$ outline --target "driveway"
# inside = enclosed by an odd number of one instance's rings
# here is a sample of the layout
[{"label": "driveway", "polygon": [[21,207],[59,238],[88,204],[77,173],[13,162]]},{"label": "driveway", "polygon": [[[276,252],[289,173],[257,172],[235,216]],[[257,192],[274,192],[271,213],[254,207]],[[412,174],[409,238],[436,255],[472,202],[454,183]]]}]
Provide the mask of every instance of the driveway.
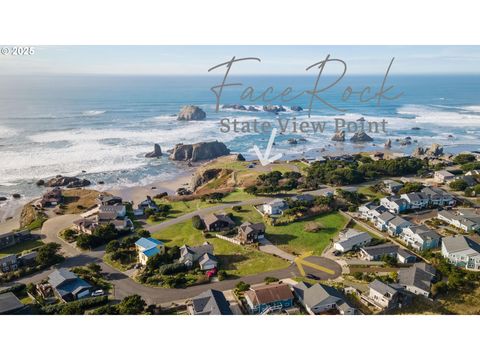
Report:
[{"label": "driveway", "polygon": [[282,250],[274,245],[269,241],[265,238],[260,240],[259,241],[259,249],[260,251],[274,255],[284,259],[290,262],[292,262],[295,260],[295,256]]}]

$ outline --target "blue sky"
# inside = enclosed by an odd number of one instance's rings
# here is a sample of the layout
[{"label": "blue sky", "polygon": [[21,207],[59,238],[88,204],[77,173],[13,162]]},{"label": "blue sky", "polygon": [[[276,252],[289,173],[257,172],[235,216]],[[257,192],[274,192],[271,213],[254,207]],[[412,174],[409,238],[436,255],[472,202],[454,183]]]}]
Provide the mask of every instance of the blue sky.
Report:
[{"label": "blue sky", "polygon": [[[443,74],[480,73],[480,46],[37,46],[35,55],[30,56],[0,56],[0,74],[121,74],[130,75],[139,74],[143,75],[156,74],[207,74],[207,69],[233,57],[258,57],[262,59],[261,63],[253,62],[237,64],[230,74],[306,74],[305,67],[324,59],[327,54],[346,61],[348,66],[348,74],[384,74],[391,58],[396,57],[390,74]],[[331,70],[339,71],[333,64]]]}]

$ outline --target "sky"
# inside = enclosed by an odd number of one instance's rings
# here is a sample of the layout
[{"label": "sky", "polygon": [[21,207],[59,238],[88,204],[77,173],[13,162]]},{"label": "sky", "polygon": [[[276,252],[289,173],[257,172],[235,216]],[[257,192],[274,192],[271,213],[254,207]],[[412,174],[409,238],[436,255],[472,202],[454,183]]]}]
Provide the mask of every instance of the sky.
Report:
[{"label": "sky", "polygon": [[[35,46],[35,54],[22,56],[0,55],[0,75],[63,74],[110,74],[133,75],[206,75],[209,68],[226,61],[234,57],[258,57],[262,62],[248,61],[236,64],[232,67],[231,74],[253,74],[258,75],[281,74],[308,74],[305,68],[322,60],[329,54],[333,58],[343,59],[347,64],[347,74],[384,74],[392,58],[395,57],[390,74],[480,74],[480,46],[103,46],[96,46]],[[338,65],[332,63],[325,70],[333,72],[339,71]],[[216,72],[223,73],[223,69]]]}]

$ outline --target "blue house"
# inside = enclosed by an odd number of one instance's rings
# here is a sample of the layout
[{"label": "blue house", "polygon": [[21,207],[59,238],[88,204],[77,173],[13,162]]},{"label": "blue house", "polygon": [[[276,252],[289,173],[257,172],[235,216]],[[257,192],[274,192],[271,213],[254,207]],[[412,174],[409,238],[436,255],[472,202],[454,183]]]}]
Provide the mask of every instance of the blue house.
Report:
[{"label": "blue house", "polygon": [[138,253],[138,260],[142,265],[146,265],[148,259],[158,254],[165,254],[165,247],[164,243],[156,239],[150,237],[148,238],[141,238],[135,243],[136,249]]},{"label": "blue house", "polygon": [[250,313],[255,314],[264,314],[273,311],[280,311],[292,307],[294,298],[293,294],[288,285],[284,284],[271,284],[251,288],[251,289],[245,292],[244,296]]}]

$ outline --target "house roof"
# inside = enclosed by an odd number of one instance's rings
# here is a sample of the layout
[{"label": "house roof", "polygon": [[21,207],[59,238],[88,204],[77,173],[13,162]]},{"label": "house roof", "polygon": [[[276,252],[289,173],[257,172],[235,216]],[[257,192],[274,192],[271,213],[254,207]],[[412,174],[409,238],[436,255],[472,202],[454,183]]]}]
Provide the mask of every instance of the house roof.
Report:
[{"label": "house roof", "polygon": [[254,306],[262,304],[267,304],[278,301],[293,299],[293,295],[288,285],[284,284],[270,284],[268,285],[260,286],[252,288],[245,292],[245,297],[249,297]]},{"label": "house roof", "polygon": [[249,222],[245,222],[239,226],[240,229],[243,233],[248,234],[252,232],[265,232],[265,225],[262,223],[255,223],[253,224]]},{"label": "house roof", "polygon": [[442,239],[444,245],[448,253],[453,253],[462,251],[471,250],[474,252],[480,253],[480,244],[479,244],[467,237],[462,235],[458,235],[454,236],[449,236]]},{"label": "house roof", "polygon": [[232,219],[228,216],[223,214],[219,214],[211,213],[204,216],[203,220],[206,226],[208,226],[218,221],[226,222],[231,225],[234,225],[234,223]]},{"label": "house roof", "polygon": [[414,286],[420,289],[429,293],[433,278],[434,278],[434,274],[431,273],[432,270],[427,266],[419,265],[421,264],[416,264],[409,268],[403,268],[399,270],[398,275],[399,284],[406,286]]},{"label": "house roof", "polygon": [[6,292],[8,293],[0,294],[0,314],[4,314],[14,312],[23,308],[24,306],[16,296],[11,292]]},{"label": "house roof", "polygon": [[391,187],[394,186],[394,187],[399,186],[403,186],[403,184],[398,182],[394,180],[386,179],[388,180],[384,180],[384,184]]},{"label": "house roof", "polygon": [[375,280],[371,282],[368,286],[372,289],[378,292],[383,295],[389,294],[389,297],[393,297],[398,291],[395,288],[376,279]]},{"label": "house roof", "polygon": [[206,291],[193,298],[192,299],[192,305],[195,315],[233,315],[230,306],[223,293],[217,290],[210,289]]},{"label": "house roof", "polygon": [[19,260],[31,260],[36,258],[38,254],[37,251],[32,251],[32,252],[22,255],[19,258]]},{"label": "house roof", "polygon": [[399,246],[389,243],[385,244],[383,244],[361,248],[361,250],[371,256],[380,256],[386,254],[396,253],[398,251],[399,247]]},{"label": "house roof", "polygon": [[291,197],[293,198],[290,199],[294,201],[313,202],[315,199],[315,197],[313,195],[309,194],[302,194]]},{"label": "house roof", "polygon": [[281,199],[275,199],[271,201],[266,204],[266,205],[275,206],[285,206],[285,201]]},{"label": "house roof", "polygon": [[451,177],[455,176],[451,173],[445,170],[439,170],[441,171],[437,171],[434,173],[441,175],[445,177]]},{"label": "house roof", "polygon": [[397,252],[398,255],[404,258],[408,258],[411,257],[416,258],[416,255],[402,248],[399,248]]},{"label": "house roof", "polygon": [[143,248],[147,250],[149,249],[156,248],[159,246],[163,246],[164,244],[162,241],[155,239],[151,237],[147,238],[143,237],[141,238],[135,242],[135,246],[136,245]]},{"label": "house roof", "polygon": [[387,211],[388,212],[383,212],[378,218],[385,222],[389,222],[391,220],[395,218],[395,215]]},{"label": "house roof", "polygon": [[117,204],[113,205],[101,205],[99,208],[99,212],[104,213],[116,213],[125,211],[126,208],[125,205],[120,204]]},{"label": "house roof", "polygon": [[395,226],[399,226],[406,223],[410,224],[411,223],[407,220],[399,216],[395,216],[394,218],[389,221],[389,223]]},{"label": "house roof", "polygon": [[49,281],[50,285],[56,289],[59,294],[63,297],[66,295],[71,294],[75,295],[83,291],[83,290],[93,288],[89,283],[82,279],[78,278],[75,274],[64,268],[56,270],[49,275]]},{"label": "house roof", "polygon": [[340,306],[341,305],[346,304],[348,308],[353,308],[347,304],[345,299],[342,293],[335,288],[317,283],[313,285],[308,284],[304,282],[300,282],[292,287],[298,298],[307,306],[311,308],[321,305],[335,303]]},{"label": "house roof", "polygon": [[347,241],[354,239],[361,242],[371,240],[371,236],[367,232],[361,231],[354,229],[351,228],[346,231],[341,233],[340,236],[340,242],[344,242]]},{"label": "house roof", "polygon": [[199,259],[199,264],[202,265],[207,262],[210,261],[212,261],[218,263],[218,262],[217,258],[213,255],[209,253],[204,253]]},{"label": "house roof", "polygon": [[16,262],[17,258],[16,254],[13,254],[0,258],[0,264],[3,263],[12,262]]},{"label": "house roof", "polygon": [[213,254],[214,248],[210,243],[206,242],[199,246],[195,246],[191,247],[187,245],[183,245],[180,249],[181,255],[181,257],[183,257],[188,253],[195,255],[198,258],[207,253]]}]

